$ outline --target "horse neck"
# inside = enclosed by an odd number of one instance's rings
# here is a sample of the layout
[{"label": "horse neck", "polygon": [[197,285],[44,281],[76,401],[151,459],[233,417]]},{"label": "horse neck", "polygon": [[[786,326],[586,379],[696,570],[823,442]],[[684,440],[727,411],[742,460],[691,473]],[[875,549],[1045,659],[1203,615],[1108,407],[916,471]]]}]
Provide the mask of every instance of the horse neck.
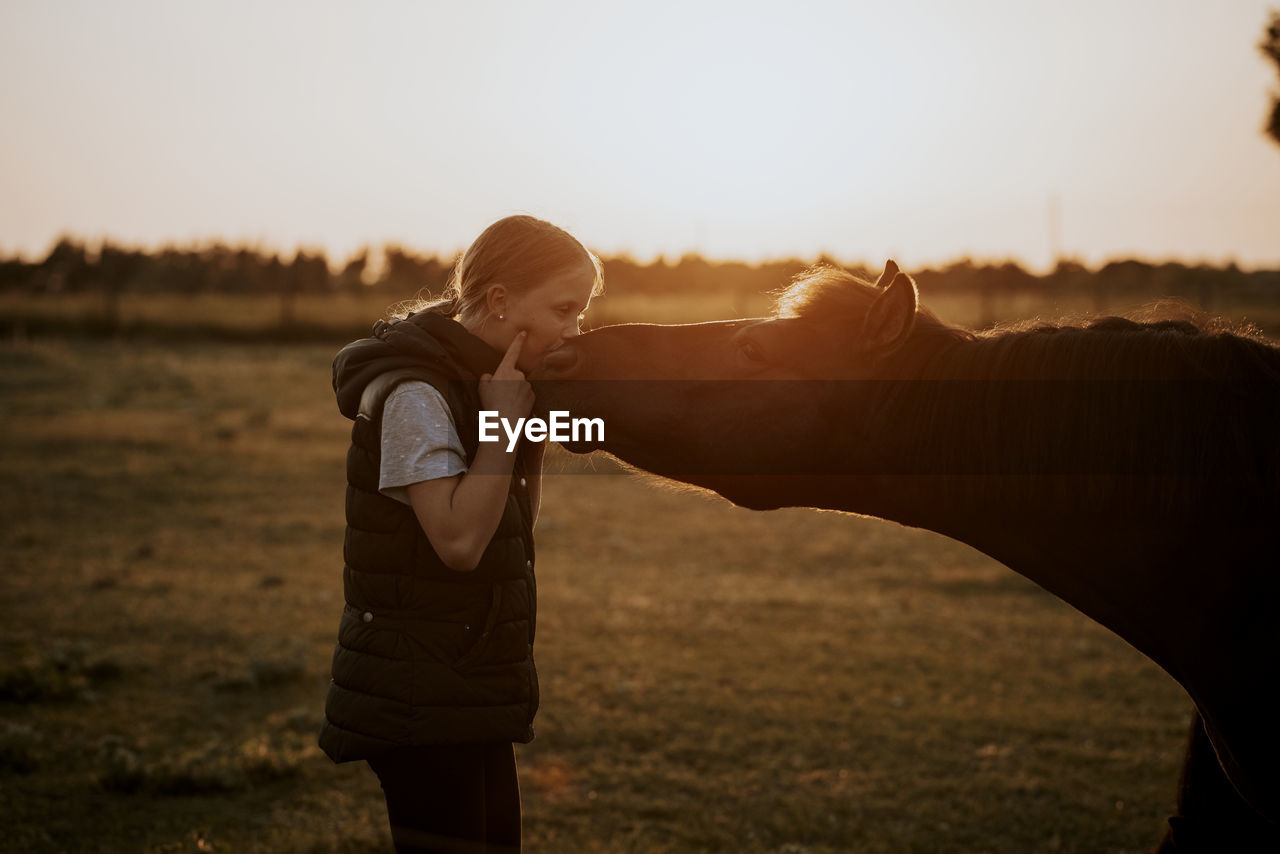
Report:
[{"label": "horse neck", "polygon": [[[943,482],[951,489],[925,493],[913,489],[900,503],[932,515],[979,507],[1020,516],[1109,513],[1108,502],[1129,501],[1133,491],[1216,477],[1240,477],[1274,493],[1277,468],[1276,429],[1280,427],[1275,400],[1280,391],[1280,349],[1232,337],[1197,339],[1192,350],[1176,337],[1069,330],[1064,335],[1029,333],[1006,339],[953,341],[888,371],[884,379],[854,384],[841,413],[857,434],[847,444],[851,468],[893,479],[905,476]],[[1187,491],[1164,489],[1151,506],[1163,511],[1206,512]],[[994,490],[992,485],[1022,484],[1021,490]]]},{"label": "horse neck", "polygon": [[[1246,592],[1201,581],[1193,588],[1169,585],[1170,574],[1221,562],[1265,565],[1276,506],[1276,385],[1266,370],[1252,374],[1245,394],[1219,372],[1207,383],[1173,362],[1153,364],[1153,380],[1110,381],[1094,366],[1076,361],[1073,372],[1050,360],[1039,371],[1026,362],[993,357],[991,341],[961,342],[938,354],[918,382],[886,383],[868,393],[876,406],[853,443],[864,454],[854,462],[871,475],[845,509],[935,531],[975,546],[1116,631],[1176,675],[1187,659],[1177,634],[1169,634],[1170,614],[1185,628],[1220,616],[1250,599]],[[1237,574],[1229,584],[1252,584]],[[1129,348],[1145,346],[1132,339],[1122,343]]]}]

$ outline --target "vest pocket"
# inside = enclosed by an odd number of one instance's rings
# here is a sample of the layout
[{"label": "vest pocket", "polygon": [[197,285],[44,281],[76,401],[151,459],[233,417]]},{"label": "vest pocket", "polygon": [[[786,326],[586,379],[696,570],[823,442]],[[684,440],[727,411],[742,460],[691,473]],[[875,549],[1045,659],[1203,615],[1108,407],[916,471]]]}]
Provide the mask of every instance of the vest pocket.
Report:
[{"label": "vest pocket", "polygon": [[[490,596],[488,610],[484,615],[477,615],[480,629],[476,635],[474,641],[452,665],[455,670],[465,669],[482,661],[493,631],[498,619],[502,598],[502,584],[491,584],[490,589]],[[474,621],[471,625],[473,633],[477,625]]]}]

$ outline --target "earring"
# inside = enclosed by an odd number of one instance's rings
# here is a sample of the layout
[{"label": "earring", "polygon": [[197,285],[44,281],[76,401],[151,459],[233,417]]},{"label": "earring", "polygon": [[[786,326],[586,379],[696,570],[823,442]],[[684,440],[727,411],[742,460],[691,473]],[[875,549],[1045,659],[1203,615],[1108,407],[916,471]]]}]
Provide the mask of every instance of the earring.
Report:
[{"label": "earring", "polygon": [[505,319],[504,318],[504,314],[500,314],[498,319],[501,320]]}]

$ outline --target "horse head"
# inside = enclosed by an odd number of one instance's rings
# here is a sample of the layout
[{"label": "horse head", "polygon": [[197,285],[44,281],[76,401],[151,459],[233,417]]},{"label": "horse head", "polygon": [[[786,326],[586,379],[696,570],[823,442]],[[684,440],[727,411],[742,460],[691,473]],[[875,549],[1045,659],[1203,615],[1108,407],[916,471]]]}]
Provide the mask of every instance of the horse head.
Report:
[{"label": "horse head", "polygon": [[830,473],[830,437],[842,434],[850,383],[913,375],[942,325],[919,305],[917,285],[890,260],[875,283],[863,281],[840,269],[820,268],[807,272],[780,294],[772,316],[680,325],[626,324],[592,330],[551,353],[532,379],[541,405],[605,421],[605,439],[599,442],[565,444],[572,451],[604,450],[641,469],[711,489],[747,507],[776,507],[788,503],[784,478]]}]

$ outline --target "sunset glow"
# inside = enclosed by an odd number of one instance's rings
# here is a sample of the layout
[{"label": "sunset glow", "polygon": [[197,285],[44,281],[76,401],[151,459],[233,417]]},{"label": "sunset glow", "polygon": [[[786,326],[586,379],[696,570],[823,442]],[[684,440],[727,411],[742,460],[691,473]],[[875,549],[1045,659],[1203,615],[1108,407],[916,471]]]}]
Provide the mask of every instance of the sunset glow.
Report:
[{"label": "sunset glow", "polygon": [[246,240],[289,251],[300,245],[327,249],[334,263],[362,244],[392,242],[452,253],[495,218],[521,210],[564,224],[599,251],[745,258],[830,255],[851,260],[895,257],[912,266],[961,257],[1013,258],[1043,270],[1057,251],[1091,263],[1130,255],[1255,266],[1280,264],[1280,149],[1260,132],[1278,78],[1258,52],[1269,3],[1132,0],[1047,5],[999,0],[768,4],[680,3],[268,4],[38,3],[22,0],[0,10],[0,200],[0,251],[39,256],[60,233],[153,246],[169,241]]}]

